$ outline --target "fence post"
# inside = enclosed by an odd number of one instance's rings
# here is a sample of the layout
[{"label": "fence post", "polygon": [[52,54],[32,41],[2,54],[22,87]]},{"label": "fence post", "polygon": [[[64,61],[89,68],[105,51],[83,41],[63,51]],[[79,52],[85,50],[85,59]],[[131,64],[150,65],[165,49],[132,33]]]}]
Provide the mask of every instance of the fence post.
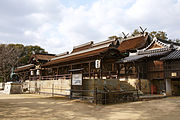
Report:
[{"label": "fence post", "polygon": [[106,104],[106,91],[105,93],[105,106]]},{"label": "fence post", "polygon": [[52,97],[54,97],[54,82],[52,85]]},{"label": "fence post", "polygon": [[97,104],[97,87],[95,90],[95,96],[96,106]]},{"label": "fence post", "polygon": [[29,95],[30,93],[30,80],[29,82]]},{"label": "fence post", "polygon": [[137,88],[137,97],[139,100],[139,93]]},{"label": "fence post", "polygon": [[40,81],[39,88],[39,95],[40,93],[41,87],[41,83]]}]

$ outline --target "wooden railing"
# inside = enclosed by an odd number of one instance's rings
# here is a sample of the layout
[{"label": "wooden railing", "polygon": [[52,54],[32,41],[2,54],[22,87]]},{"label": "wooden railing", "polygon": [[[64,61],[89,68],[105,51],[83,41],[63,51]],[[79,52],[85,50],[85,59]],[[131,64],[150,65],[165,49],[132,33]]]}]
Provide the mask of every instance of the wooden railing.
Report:
[{"label": "wooden railing", "polygon": [[65,79],[71,79],[71,74],[64,74],[60,75],[56,75],[42,76],[31,76],[30,75],[29,80],[52,80]]},{"label": "wooden railing", "polygon": [[[102,79],[116,79],[118,78],[118,74],[116,72],[108,71],[105,71],[101,72],[97,72],[83,73],[83,79],[98,79],[102,77]],[[43,76],[31,76],[30,75],[29,80],[50,80],[65,79],[71,79],[71,74],[63,74],[59,75],[55,75]]]},{"label": "wooden railing", "polygon": [[118,74],[116,72],[108,71],[105,71],[101,72],[93,72],[87,73],[83,73],[83,79],[90,79],[91,76],[91,79],[99,79],[102,75],[103,80],[104,78],[109,79],[117,79],[118,78]]}]

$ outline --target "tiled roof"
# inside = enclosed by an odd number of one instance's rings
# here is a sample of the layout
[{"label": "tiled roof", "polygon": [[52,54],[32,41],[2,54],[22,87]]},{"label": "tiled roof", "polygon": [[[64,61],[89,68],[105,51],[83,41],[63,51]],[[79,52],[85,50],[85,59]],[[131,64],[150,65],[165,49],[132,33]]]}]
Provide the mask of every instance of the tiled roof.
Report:
[{"label": "tiled roof", "polygon": [[43,65],[44,66],[50,65],[62,62],[69,61],[82,58],[90,56],[98,55],[99,53],[104,51],[108,49],[109,45],[110,44],[104,44],[106,45],[99,46],[84,50],[77,52],[76,52],[62,56],[50,59],[52,60],[48,62]]},{"label": "tiled roof", "polygon": [[93,41],[90,42],[76,46],[73,47],[73,51],[71,53],[77,52],[87,49],[91,48],[91,47],[93,43]]},{"label": "tiled roof", "polygon": [[35,64],[29,64],[22,66],[16,68],[18,69],[15,69],[15,72],[23,71],[24,70],[29,69],[35,66],[33,65]]},{"label": "tiled roof", "polygon": [[147,56],[143,55],[134,55],[132,56],[126,57],[116,62],[119,63],[131,62],[139,60]]},{"label": "tiled roof", "polygon": [[170,54],[166,56],[161,58],[160,60],[169,60],[176,59],[180,59],[180,50],[176,50],[170,53]]},{"label": "tiled roof", "polygon": [[46,55],[36,55],[36,58],[40,60],[49,60],[55,57],[56,56]]},{"label": "tiled roof", "polygon": [[[113,39],[93,44],[93,42],[88,43],[78,46],[75,47],[73,51],[69,54],[53,58],[48,62],[43,65],[44,66],[46,66],[60,63],[74,60],[79,59],[80,59],[93,56],[98,55],[103,52],[109,49],[110,48],[114,47],[115,48],[119,51],[125,52],[126,50],[137,49],[143,46],[146,42],[148,35],[143,35],[145,34],[141,35],[140,35],[125,39],[126,40],[121,41],[120,45],[119,42],[119,41]],[[133,45],[130,48],[129,47],[130,45]],[[124,47],[119,47],[119,46],[123,46]],[[126,47],[128,47],[129,48],[125,48]]]},{"label": "tiled roof", "polygon": [[171,48],[157,48],[159,49],[155,48],[157,49],[144,50],[140,50],[136,53],[139,55],[148,54],[158,53],[162,52],[171,51]]},{"label": "tiled roof", "polygon": [[170,51],[160,51],[162,52],[149,53],[145,54],[135,55],[127,57],[124,58],[117,62],[117,63],[130,62],[136,61],[141,59],[146,58],[154,57],[161,56],[169,54]]},{"label": "tiled roof", "polygon": [[147,54],[146,57],[154,57],[159,56],[166,55],[171,52],[169,51],[162,51],[164,52],[160,52],[149,54]]},{"label": "tiled roof", "polygon": [[152,42],[143,50],[145,50],[149,49],[155,42],[160,45],[164,47],[165,48],[176,48],[180,47],[180,43],[170,41],[164,40],[158,38],[154,38]]},{"label": "tiled roof", "polygon": [[46,54],[48,55],[44,54],[35,54],[31,56],[31,59],[34,58],[37,60],[47,60],[45,61],[52,60],[50,59],[57,57],[54,55],[50,55]]},{"label": "tiled roof", "polygon": [[122,52],[124,52],[130,50],[135,50],[140,49],[144,47],[145,47],[148,37],[148,35],[141,35],[137,37],[132,37],[132,39],[123,40],[120,44],[121,45],[117,48]]}]

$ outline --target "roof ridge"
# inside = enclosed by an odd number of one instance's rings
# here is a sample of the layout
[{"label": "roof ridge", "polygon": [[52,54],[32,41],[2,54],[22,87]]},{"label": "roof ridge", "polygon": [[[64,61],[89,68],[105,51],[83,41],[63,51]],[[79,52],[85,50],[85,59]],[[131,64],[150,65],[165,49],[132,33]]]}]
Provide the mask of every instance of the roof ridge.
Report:
[{"label": "roof ridge", "polygon": [[54,60],[60,59],[63,58],[70,56],[79,54],[88,52],[94,50],[100,49],[105,47],[109,47],[109,44],[105,44],[101,46],[94,47],[80,51],[69,54],[63,56],[52,58],[51,61]]},{"label": "roof ridge", "polygon": [[149,54],[152,53],[163,52],[173,50],[170,48],[155,48],[157,49],[144,50],[139,51],[138,50],[137,55]]},{"label": "roof ridge", "polygon": [[94,44],[93,43],[93,41],[91,41],[89,42],[75,46],[74,45],[73,49],[77,49],[83,47],[90,45]]}]

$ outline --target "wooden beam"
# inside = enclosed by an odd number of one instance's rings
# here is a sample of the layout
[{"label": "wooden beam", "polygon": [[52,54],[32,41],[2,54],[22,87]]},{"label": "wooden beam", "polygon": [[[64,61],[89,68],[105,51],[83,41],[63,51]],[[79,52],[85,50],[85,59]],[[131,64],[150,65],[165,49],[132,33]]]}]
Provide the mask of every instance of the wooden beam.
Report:
[{"label": "wooden beam", "polygon": [[71,63],[63,65],[57,65],[53,67],[50,68],[64,67],[65,66],[76,65],[85,63],[94,62],[96,60],[90,60],[88,61],[82,61],[74,63]]}]

